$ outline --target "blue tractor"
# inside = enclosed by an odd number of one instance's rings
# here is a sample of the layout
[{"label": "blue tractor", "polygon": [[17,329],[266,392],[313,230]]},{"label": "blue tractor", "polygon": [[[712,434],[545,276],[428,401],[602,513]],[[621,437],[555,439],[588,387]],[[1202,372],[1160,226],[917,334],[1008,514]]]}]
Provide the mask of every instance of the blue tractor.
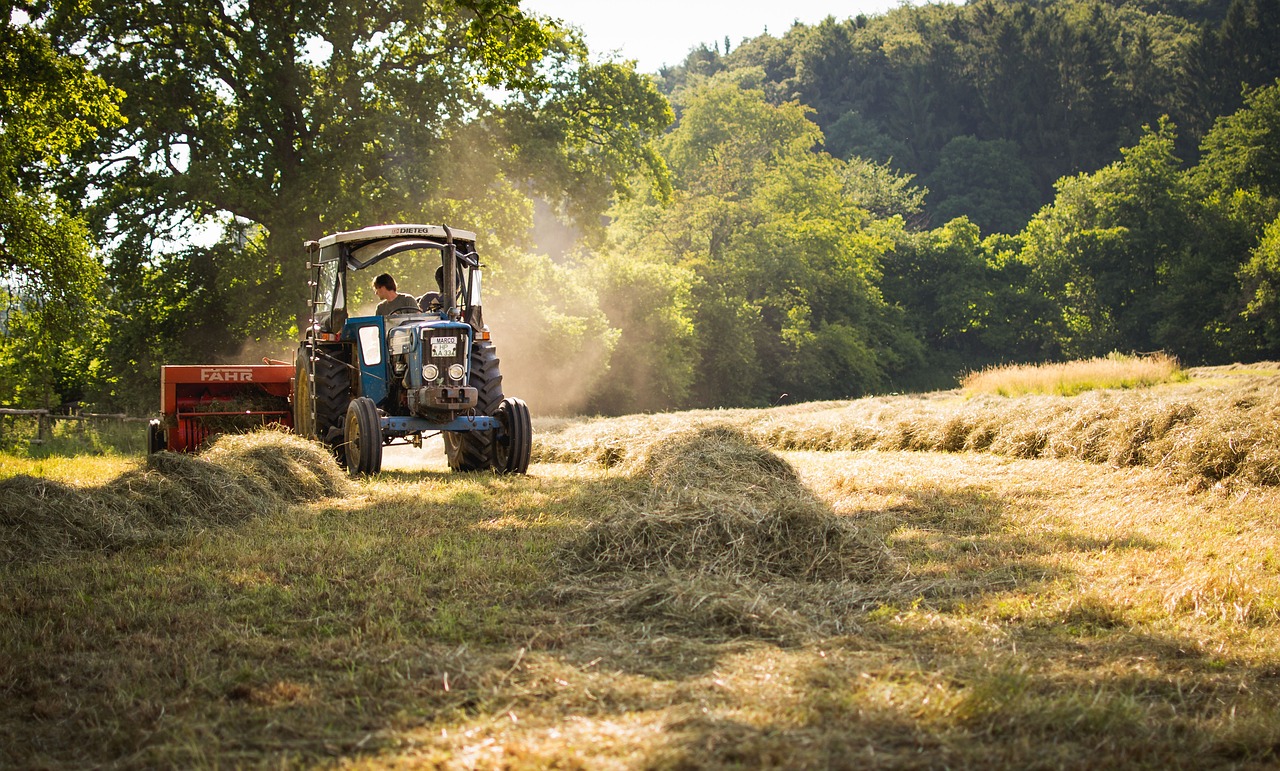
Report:
[{"label": "blue tractor", "polygon": [[[421,447],[424,438],[441,432],[449,465],[455,471],[493,470],[505,474],[526,474],[530,460],[532,437],[529,409],[521,399],[504,396],[498,356],[482,317],[480,261],[475,249],[475,234],[443,226],[383,225],[334,234],[306,243],[311,292],[308,324],[297,352],[292,400],[294,430],[302,436],[327,443],[352,474],[376,474],[381,468],[383,446],[399,442]],[[373,277],[372,267],[394,256],[396,264],[426,266],[425,275],[403,277],[409,281],[430,281],[436,288],[417,298],[417,307],[398,309],[386,315],[349,315],[349,299],[369,281],[351,284],[355,272]]]}]

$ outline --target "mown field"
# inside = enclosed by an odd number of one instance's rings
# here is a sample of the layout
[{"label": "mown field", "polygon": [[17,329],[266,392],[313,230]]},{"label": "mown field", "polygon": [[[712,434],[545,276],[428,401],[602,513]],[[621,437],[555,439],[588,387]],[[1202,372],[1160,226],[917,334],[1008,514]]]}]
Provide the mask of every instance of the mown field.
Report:
[{"label": "mown field", "polygon": [[438,464],[348,481],[318,448],[275,432],[226,439],[200,457],[0,459],[0,765],[27,768],[243,767],[444,768],[1207,768],[1270,768],[1280,764],[1280,546],[1280,369],[1267,366],[1193,371],[1183,382],[1065,396],[938,393],[785,407],[541,422],[530,476],[451,475]]}]

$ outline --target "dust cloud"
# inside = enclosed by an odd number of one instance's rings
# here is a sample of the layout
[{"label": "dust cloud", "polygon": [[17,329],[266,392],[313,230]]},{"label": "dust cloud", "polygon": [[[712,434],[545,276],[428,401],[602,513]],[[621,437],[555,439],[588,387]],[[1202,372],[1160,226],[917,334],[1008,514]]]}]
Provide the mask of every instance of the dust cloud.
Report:
[{"label": "dust cloud", "polygon": [[539,417],[579,415],[586,409],[595,387],[607,369],[610,345],[607,340],[595,338],[568,341],[548,330],[547,308],[530,307],[509,296],[500,304],[486,305],[485,314],[500,361],[504,395],[518,397],[527,402],[533,415]]},{"label": "dust cloud", "polygon": [[235,352],[213,357],[212,365],[252,365],[263,364],[265,359],[292,364],[295,358],[295,354],[298,344],[293,338],[277,338],[273,339],[245,340]]}]

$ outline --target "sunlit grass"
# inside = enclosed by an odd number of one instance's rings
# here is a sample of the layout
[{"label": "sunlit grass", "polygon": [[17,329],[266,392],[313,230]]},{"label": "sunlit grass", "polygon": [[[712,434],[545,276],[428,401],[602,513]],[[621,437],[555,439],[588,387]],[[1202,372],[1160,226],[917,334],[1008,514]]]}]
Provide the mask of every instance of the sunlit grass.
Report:
[{"label": "sunlit grass", "polygon": [[813,403],[758,410],[709,410],[567,422],[535,434],[534,459],[611,464],[623,462],[632,448],[650,434],[696,426],[734,426],[773,450],[847,450],[979,452],[1019,458],[1070,458],[1118,466],[1143,466],[1161,469],[1176,479],[1201,485],[1240,482],[1280,485],[1280,379],[1272,375],[1219,378],[1215,369],[1200,369],[1189,382],[1172,387],[1092,390],[1075,396],[1033,394],[1010,398],[987,393],[968,397],[951,392],[873,397],[849,401]]},{"label": "sunlit grass", "polygon": [[142,456],[109,454],[101,455],[50,455],[42,457],[33,457],[29,455],[0,452],[0,480],[21,474],[45,478],[73,485],[87,485],[100,484],[118,476],[126,471],[138,468],[143,462]]},{"label": "sunlit grass", "polygon": [[1070,396],[1094,390],[1140,388],[1168,382],[1185,381],[1188,376],[1174,357],[1162,353],[1144,356],[1114,355],[1070,362],[1035,365],[1008,365],[986,369],[966,376],[962,381],[962,389],[969,394],[988,393],[1004,396],[1017,396],[1031,394],[1052,394]]}]

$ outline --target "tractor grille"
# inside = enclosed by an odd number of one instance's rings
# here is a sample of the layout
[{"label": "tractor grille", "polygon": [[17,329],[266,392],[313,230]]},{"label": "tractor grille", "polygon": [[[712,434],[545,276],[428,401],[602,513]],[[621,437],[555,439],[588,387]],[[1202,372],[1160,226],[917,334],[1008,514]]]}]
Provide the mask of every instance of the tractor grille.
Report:
[{"label": "tractor grille", "polygon": [[[425,361],[435,365],[440,373],[437,383],[442,383],[448,385],[466,385],[466,380],[465,374],[461,381],[453,381],[449,380],[446,373],[451,365],[460,364],[466,369],[468,350],[468,337],[462,330],[450,330],[446,332],[435,332],[428,334],[424,345]],[[455,340],[451,349],[447,342],[442,341]]]}]

